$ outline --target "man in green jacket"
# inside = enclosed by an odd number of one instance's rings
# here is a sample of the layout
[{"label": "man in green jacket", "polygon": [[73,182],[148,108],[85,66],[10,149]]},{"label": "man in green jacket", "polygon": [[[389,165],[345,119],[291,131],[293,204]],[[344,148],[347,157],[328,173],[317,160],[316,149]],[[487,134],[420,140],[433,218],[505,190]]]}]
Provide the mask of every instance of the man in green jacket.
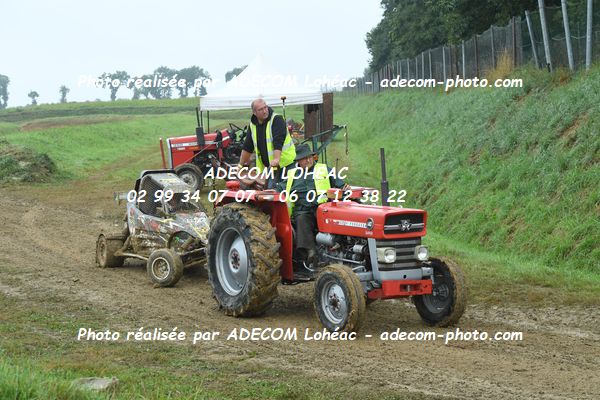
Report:
[{"label": "man in green jacket", "polygon": [[[306,143],[296,147],[296,169],[290,166],[286,172],[287,178],[280,182],[276,188],[278,192],[286,192],[288,209],[296,234],[296,248],[303,252],[308,264],[315,265],[317,258],[315,236],[316,226],[316,212],[318,205],[327,201],[326,191],[330,188],[340,188],[344,189],[347,187],[342,180],[330,174],[331,170],[325,164],[315,163],[314,153]],[[292,203],[291,199],[297,194],[297,200]]]}]

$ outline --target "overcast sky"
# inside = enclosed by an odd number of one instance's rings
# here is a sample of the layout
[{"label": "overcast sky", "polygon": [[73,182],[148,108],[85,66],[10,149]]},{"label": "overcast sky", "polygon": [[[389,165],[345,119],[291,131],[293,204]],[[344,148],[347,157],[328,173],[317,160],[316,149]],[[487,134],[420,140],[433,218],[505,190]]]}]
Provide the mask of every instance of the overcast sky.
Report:
[{"label": "overcast sky", "polygon": [[[78,81],[82,75],[96,77],[105,72],[124,70],[133,76],[149,73],[161,65],[176,69],[196,65],[208,71],[212,77],[223,80],[226,70],[249,63],[259,52],[279,70],[319,77],[349,77],[361,75],[369,60],[364,37],[381,19],[382,13],[379,0],[362,0],[358,2],[327,0],[280,1],[274,0],[236,1],[195,1],[189,0],[159,1],[155,0],[137,1],[114,0],[98,1],[53,0],[49,1],[3,0],[0,4],[0,38],[0,73],[10,78],[8,107],[29,104],[28,92],[35,89],[39,94],[38,103],[59,102],[59,87],[64,84],[71,89],[67,97],[69,101],[109,100],[109,89],[78,87]],[[131,98],[131,91],[120,88],[118,98]]]}]

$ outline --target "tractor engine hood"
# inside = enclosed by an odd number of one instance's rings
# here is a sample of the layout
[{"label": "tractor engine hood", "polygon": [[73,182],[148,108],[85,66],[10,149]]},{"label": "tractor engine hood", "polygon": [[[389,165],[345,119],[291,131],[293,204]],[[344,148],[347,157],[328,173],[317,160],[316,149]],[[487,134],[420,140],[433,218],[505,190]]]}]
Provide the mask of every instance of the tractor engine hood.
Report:
[{"label": "tractor engine hood", "polygon": [[317,210],[317,220],[319,232],[377,239],[393,239],[411,237],[421,237],[426,235],[426,226],[427,214],[424,210],[383,206],[366,205],[351,201],[347,202],[330,202],[320,205]]}]

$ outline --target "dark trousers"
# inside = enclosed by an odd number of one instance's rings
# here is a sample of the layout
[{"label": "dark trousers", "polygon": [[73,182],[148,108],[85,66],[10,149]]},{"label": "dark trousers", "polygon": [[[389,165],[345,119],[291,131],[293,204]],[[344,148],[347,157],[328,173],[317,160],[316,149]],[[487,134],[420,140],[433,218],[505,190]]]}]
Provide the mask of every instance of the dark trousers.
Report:
[{"label": "dark trousers", "polygon": [[316,250],[315,234],[314,233],[316,226],[316,218],[314,213],[302,213],[294,216],[295,221],[296,239],[296,248],[301,249],[309,250],[311,249]]}]

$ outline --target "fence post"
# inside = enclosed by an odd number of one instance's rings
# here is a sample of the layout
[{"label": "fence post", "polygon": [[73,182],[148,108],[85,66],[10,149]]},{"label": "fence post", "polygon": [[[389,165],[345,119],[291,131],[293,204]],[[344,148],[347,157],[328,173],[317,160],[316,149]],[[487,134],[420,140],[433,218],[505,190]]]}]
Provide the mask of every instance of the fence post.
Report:
[{"label": "fence post", "polygon": [[429,70],[429,77],[431,80],[432,76],[432,64],[431,49],[429,49],[428,52]]},{"label": "fence post", "polygon": [[496,66],[495,55],[494,34],[494,26],[492,25],[490,29],[491,31],[491,44],[492,62],[492,68],[493,70]]},{"label": "fence post", "polygon": [[575,67],[574,63],[572,46],[571,42],[571,38],[567,8],[566,0],[561,0],[562,12],[563,20],[565,35],[565,40],[567,49],[569,66],[570,70],[574,71]]},{"label": "fence post", "polygon": [[458,76],[459,76],[459,72],[458,65],[459,64],[458,57],[458,51],[456,46],[451,46],[450,49],[450,55],[449,53],[450,58],[451,72],[451,77]]},{"label": "fence post", "polygon": [[513,16],[511,19],[512,35],[512,42],[513,62],[513,67],[517,68],[517,52],[516,41],[517,37],[516,30],[516,17]]},{"label": "fence post", "polygon": [[529,11],[525,11],[526,20],[528,28],[530,39],[531,42],[533,55],[536,68],[540,68],[537,51],[537,47],[534,35],[534,31],[533,31],[531,19]]},{"label": "fence post", "polygon": [[445,50],[445,46],[442,46],[443,71],[443,81],[446,81],[447,74],[446,73],[446,61]]},{"label": "fence post", "polygon": [[418,56],[416,56],[415,59],[415,79],[418,79]]},{"label": "fence post", "polygon": [[475,61],[476,77],[480,76],[479,75],[479,71],[478,52],[478,36],[476,33],[474,36],[474,45]]},{"label": "fence post", "polygon": [[424,54],[424,50],[421,55],[421,64],[422,74],[421,78],[423,79],[425,78],[425,74],[424,59],[425,61]]},{"label": "fence post", "polygon": [[540,19],[542,27],[542,31],[544,44],[545,54],[547,65],[551,73],[553,70],[550,49],[550,40],[548,32],[546,17],[545,12],[545,7],[544,0],[538,0],[539,11],[540,15]]},{"label": "fence post", "polygon": [[406,62],[407,60],[407,79],[410,79],[410,61],[407,57]]},{"label": "fence post", "polygon": [[593,0],[587,0],[587,17],[586,40],[586,69],[589,70],[591,66],[592,58],[592,17],[593,5],[592,7]]},{"label": "fence post", "polygon": [[465,46],[465,42],[463,39],[462,44],[462,73],[463,79],[466,79],[466,65]]}]

